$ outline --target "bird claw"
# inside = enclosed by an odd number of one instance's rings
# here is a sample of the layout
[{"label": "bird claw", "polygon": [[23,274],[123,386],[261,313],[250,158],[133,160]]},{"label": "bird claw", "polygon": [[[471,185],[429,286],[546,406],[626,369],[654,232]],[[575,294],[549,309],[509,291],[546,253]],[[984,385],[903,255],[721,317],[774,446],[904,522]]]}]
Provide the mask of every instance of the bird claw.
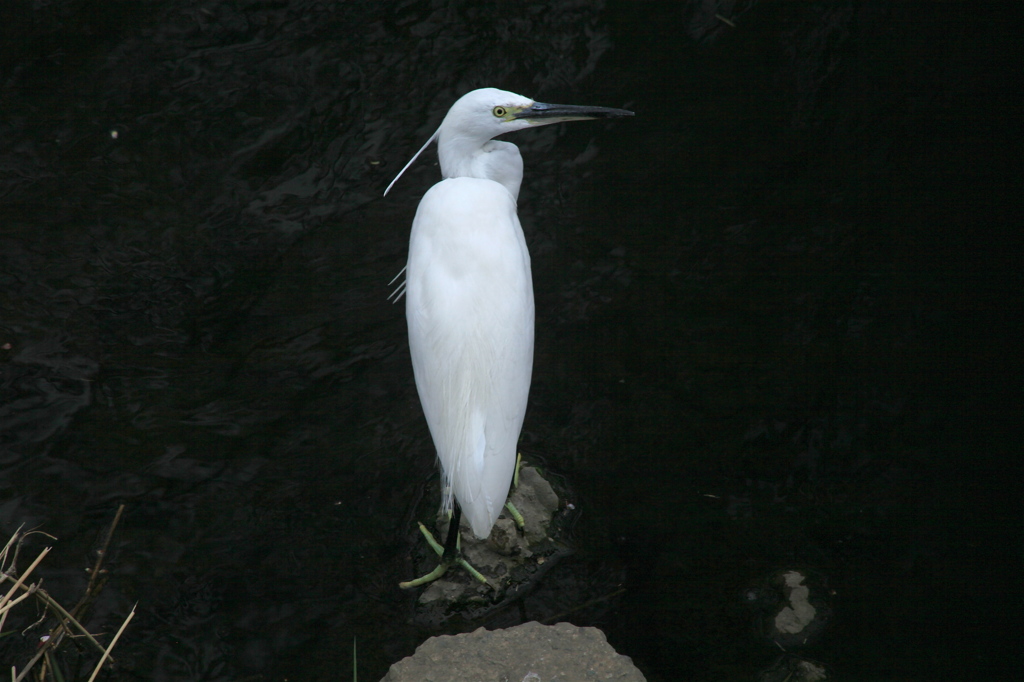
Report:
[{"label": "bird claw", "polygon": [[460,566],[479,582],[488,586],[493,590],[496,589],[490,581],[461,556],[461,545],[460,536],[456,536],[456,555],[454,559],[446,561],[444,557],[444,547],[438,543],[432,534],[423,523],[419,523],[420,530],[429,545],[440,558],[438,566],[426,575],[412,580],[399,583],[400,589],[408,589],[432,582],[442,577],[453,563]]}]

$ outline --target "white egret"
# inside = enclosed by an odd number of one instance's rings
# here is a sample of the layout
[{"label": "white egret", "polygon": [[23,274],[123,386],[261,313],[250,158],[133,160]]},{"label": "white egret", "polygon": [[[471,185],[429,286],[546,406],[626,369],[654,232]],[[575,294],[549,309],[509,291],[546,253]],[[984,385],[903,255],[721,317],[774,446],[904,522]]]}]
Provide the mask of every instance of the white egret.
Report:
[{"label": "white egret", "polygon": [[444,551],[421,524],[421,530],[441,556],[439,568],[422,578],[401,585],[411,587],[438,578],[454,560],[471,568],[456,555],[461,507],[476,537],[487,538],[508,496],[531,381],[534,341],[534,306],[530,259],[516,207],[524,167],[517,146],[492,139],[505,133],[558,122],[631,116],[634,112],[618,109],[540,103],[510,92],[485,87],[464,95],[452,106],[440,126],[389,185],[385,194],[432,141],[437,141],[442,179],[422,197],[412,225],[405,282],[395,293],[405,296],[410,349],[417,390],[443,473],[443,508],[453,512]]}]

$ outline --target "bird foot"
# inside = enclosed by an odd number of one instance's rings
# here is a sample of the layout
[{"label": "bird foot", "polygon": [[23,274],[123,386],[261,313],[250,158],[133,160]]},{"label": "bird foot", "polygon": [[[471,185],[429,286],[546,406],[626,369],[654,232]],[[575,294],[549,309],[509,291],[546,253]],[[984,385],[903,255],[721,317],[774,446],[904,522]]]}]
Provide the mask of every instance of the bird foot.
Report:
[{"label": "bird foot", "polygon": [[461,556],[460,537],[456,537],[456,550],[454,556],[446,558],[443,546],[438,543],[431,533],[423,524],[419,523],[420,531],[432,549],[439,555],[440,559],[438,566],[428,574],[412,580],[399,583],[400,588],[407,589],[430,583],[442,577],[453,564],[459,565],[478,581],[495,589],[488,579]]}]

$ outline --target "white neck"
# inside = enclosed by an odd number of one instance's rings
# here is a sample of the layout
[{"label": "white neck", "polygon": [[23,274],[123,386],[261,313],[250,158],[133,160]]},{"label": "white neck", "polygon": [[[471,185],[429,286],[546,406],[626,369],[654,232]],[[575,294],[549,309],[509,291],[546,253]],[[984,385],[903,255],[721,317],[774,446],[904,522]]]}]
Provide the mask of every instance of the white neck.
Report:
[{"label": "white neck", "polygon": [[514,144],[502,141],[492,140],[481,141],[477,139],[463,136],[451,136],[442,131],[438,139],[438,153],[443,178],[467,177],[490,180],[505,186],[513,197],[517,200],[523,174],[523,163],[518,149]]}]

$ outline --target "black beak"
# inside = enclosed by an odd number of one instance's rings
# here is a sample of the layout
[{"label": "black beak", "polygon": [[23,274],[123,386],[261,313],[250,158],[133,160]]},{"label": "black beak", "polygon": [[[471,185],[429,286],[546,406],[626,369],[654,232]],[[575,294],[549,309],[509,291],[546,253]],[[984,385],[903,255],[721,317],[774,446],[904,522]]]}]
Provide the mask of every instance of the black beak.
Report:
[{"label": "black beak", "polygon": [[634,112],[622,109],[602,107],[554,104],[535,102],[533,105],[515,114],[514,119],[526,119],[538,125],[567,121],[615,118],[633,116]]}]

